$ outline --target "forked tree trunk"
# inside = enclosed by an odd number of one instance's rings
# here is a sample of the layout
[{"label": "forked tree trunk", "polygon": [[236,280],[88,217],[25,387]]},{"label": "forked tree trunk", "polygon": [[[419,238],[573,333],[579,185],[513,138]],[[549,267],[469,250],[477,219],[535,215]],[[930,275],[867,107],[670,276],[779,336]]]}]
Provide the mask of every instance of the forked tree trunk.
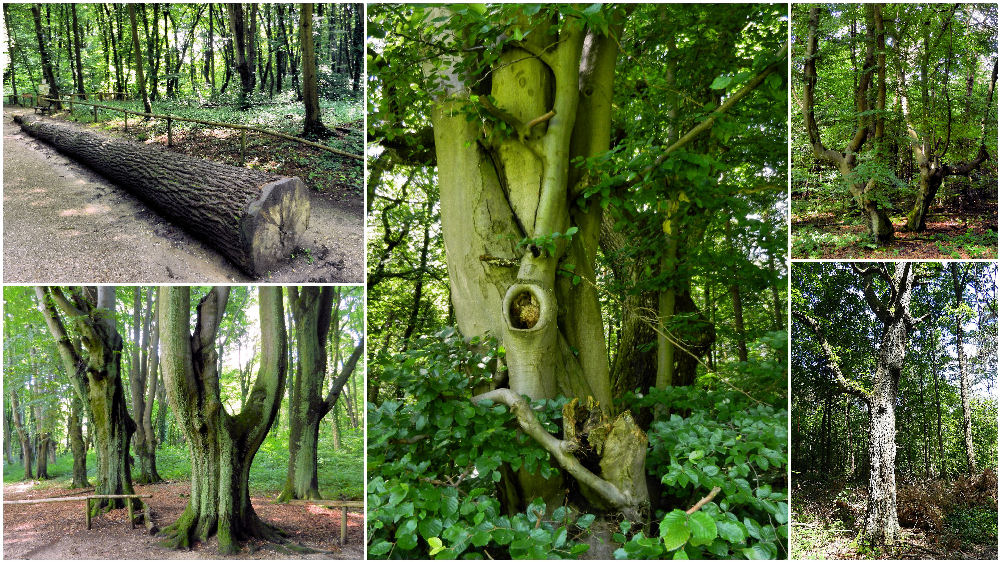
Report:
[{"label": "forked tree trunk", "polygon": [[[129,446],[135,427],[126,407],[124,390],[121,377],[121,361],[123,342],[117,331],[115,311],[115,287],[102,285],[95,290],[73,290],[68,297],[57,287],[35,289],[41,311],[56,343],[65,368],[78,395],[87,400],[98,463],[98,479],[95,494],[106,495],[133,494]],[[56,306],[68,316],[81,336],[80,343],[71,343]],[[92,511],[97,512],[126,505],[122,499],[102,499],[92,502]],[[132,500],[138,508],[138,500]]]},{"label": "forked tree trunk", "polygon": [[[887,264],[872,264],[865,267],[851,266],[859,277],[866,302],[881,325],[881,335],[876,357],[872,388],[866,391],[857,381],[848,380],[841,369],[838,357],[828,342],[818,321],[802,311],[794,310],[793,315],[813,331],[842,391],[864,402],[869,409],[868,440],[868,455],[869,477],[867,488],[867,506],[861,523],[863,540],[867,543],[881,545],[894,543],[899,537],[900,526],[898,521],[895,472],[896,438],[895,406],[900,378],[905,360],[909,335],[917,321],[911,315],[910,307],[914,280],[913,263],[894,263],[892,271]],[[873,280],[876,276],[882,278],[888,287],[880,297],[874,289]]]},{"label": "forked tree trunk", "polygon": [[190,287],[159,287],[159,319],[164,381],[171,407],[187,440],[191,457],[191,495],[183,514],[160,534],[167,537],[163,544],[175,548],[183,548],[217,535],[220,554],[232,554],[239,550],[238,541],[251,538],[282,541],[280,531],[260,519],[251,504],[248,486],[249,471],[255,455],[272,425],[282,397],[286,374],[286,340],[281,289],[273,286],[260,286],[259,295],[262,354],[259,372],[249,399],[237,415],[227,413],[220,396],[216,343],[217,332],[228,300],[228,287],[215,287],[199,302],[194,332],[190,331]]},{"label": "forked tree trunk", "polygon": [[277,176],[255,170],[225,165],[176,153],[157,147],[116,139],[28,115],[15,117],[26,132],[85,164],[142,199],[164,215],[216,249],[234,264],[253,276],[263,275],[294,250],[308,226],[310,207],[308,190],[299,178]]},{"label": "forked tree trunk", "polygon": [[[451,294],[459,327],[466,338],[490,332],[499,335],[505,348],[509,375],[508,399],[526,394],[531,400],[566,395],[598,413],[612,409],[609,367],[599,302],[592,284],[601,217],[599,205],[585,210],[566,204],[570,188],[580,180],[580,171],[569,163],[576,156],[590,156],[607,150],[610,140],[610,106],[620,24],[614,24],[610,34],[596,33],[562,21],[557,46],[548,52],[544,62],[521,48],[508,48],[500,55],[492,75],[492,100],[482,109],[507,122],[517,135],[500,140],[483,140],[481,126],[466,119],[462,108],[468,101],[463,76],[446,56],[432,118],[441,193],[441,218],[447,254]],[[536,497],[553,507],[585,498],[566,496],[566,478],[583,479],[583,496],[600,495],[590,486],[615,480],[615,475],[601,470],[601,477],[568,469],[547,480],[523,469],[504,478],[502,501],[507,512],[521,511]],[[579,228],[569,246],[559,243],[553,252],[537,246],[519,247],[515,241],[525,237],[544,237],[573,227]],[[549,47],[553,22],[538,20],[524,42],[525,48],[541,51]],[[620,422],[636,430],[616,432],[607,453],[645,442],[645,437],[630,420]],[[649,502],[643,485],[629,505],[600,503],[612,510],[640,511]],[[573,263],[582,283],[556,277],[557,263]],[[522,429],[530,422],[531,410],[519,407]],[[569,467],[575,459],[563,458]]]},{"label": "forked tree trunk", "polygon": [[[868,33],[871,43],[877,43],[878,49],[868,47],[862,73],[858,80],[855,94],[856,108],[859,121],[855,132],[843,152],[826,147],[821,139],[820,130],[815,118],[814,99],[814,90],[818,80],[816,59],[820,57],[818,36],[819,18],[822,7],[816,6],[810,8],[805,52],[804,83],[802,102],[806,128],[815,157],[819,160],[836,165],[843,178],[849,178],[854,175],[858,164],[857,155],[870,135],[877,142],[881,139],[884,127],[884,118],[870,116],[871,110],[884,111],[886,94],[885,77],[884,32],[880,9],[877,5],[872,10]],[[876,186],[875,179],[864,182],[848,181],[849,191],[866,217],[869,232],[877,243],[887,242],[894,237],[894,228],[886,212],[873,197],[873,191]],[[870,107],[868,101],[870,88],[875,70],[879,72],[875,108]]]},{"label": "forked tree trunk", "polygon": [[309,286],[298,289],[290,288],[289,298],[296,335],[296,371],[289,411],[289,466],[284,488],[277,501],[286,501],[292,499],[322,499],[318,487],[318,462],[317,451],[320,423],[336,402],[345,384],[353,372],[363,352],[364,339],[358,344],[337,378],[333,380],[327,396],[323,396],[325,374],[327,369],[326,343],[331,323],[334,288]]}]

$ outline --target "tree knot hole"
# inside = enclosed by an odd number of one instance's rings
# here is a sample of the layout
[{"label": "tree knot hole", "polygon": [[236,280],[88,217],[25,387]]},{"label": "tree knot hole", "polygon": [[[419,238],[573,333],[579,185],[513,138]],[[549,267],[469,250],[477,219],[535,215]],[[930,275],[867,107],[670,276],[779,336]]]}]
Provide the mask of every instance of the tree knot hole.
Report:
[{"label": "tree knot hole", "polygon": [[541,314],[541,306],[538,300],[530,290],[523,289],[511,299],[509,314],[511,322],[511,326],[518,329],[529,329],[534,327],[539,321]]}]

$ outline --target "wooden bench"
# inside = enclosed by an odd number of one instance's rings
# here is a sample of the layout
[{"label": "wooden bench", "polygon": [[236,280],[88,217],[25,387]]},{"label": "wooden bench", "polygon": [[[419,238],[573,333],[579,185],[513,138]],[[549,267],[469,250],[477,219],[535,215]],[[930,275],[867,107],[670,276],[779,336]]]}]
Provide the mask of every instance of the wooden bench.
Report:
[{"label": "wooden bench", "polygon": [[350,509],[364,510],[364,502],[356,500],[291,500],[287,503],[295,505],[318,505],[334,509],[340,509],[341,513],[341,522],[340,545],[346,545],[347,525],[347,510]]},{"label": "wooden bench", "polygon": [[[117,495],[113,495],[93,494],[95,495],[47,498],[23,500],[4,500],[2,504],[33,504],[85,500],[85,513],[87,529],[92,529],[92,519],[90,507],[92,500],[101,499],[131,499],[152,498],[153,494],[145,495],[131,494]],[[143,508],[145,523],[148,529],[152,526],[148,505],[143,502]],[[127,502],[127,506],[130,524],[134,529],[134,510],[132,502]]]}]

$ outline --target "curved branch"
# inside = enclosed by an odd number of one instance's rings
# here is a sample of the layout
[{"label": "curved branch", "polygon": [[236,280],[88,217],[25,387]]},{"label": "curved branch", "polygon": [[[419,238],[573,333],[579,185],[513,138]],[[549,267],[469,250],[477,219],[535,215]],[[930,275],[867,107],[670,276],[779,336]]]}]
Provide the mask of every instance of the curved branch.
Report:
[{"label": "curved branch", "polygon": [[868,393],[856,382],[848,380],[844,375],[837,360],[835,353],[824,335],[817,321],[802,312],[793,310],[792,315],[811,329],[819,341],[822,350],[835,377],[843,392],[853,395],[869,405],[871,400]]},{"label": "curved branch", "polygon": [[522,430],[532,438],[555,458],[559,465],[578,481],[594,491],[610,505],[619,510],[633,507],[634,500],[615,486],[584,467],[572,453],[576,445],[568,441],[558,439],[547,431],[538,420],[527,401],[510,389],[500,388],[475,396],[471,399],[474,404],[487,400],[505,405],[510,408]]},{"label": "curved branch", "polygon": [[690,143],[702,133],[710,130],[716,119],[725,114],[763,83],[766,78],[782,69],[787,58],[788,44],[786,43],[776,55],[776,60],[769,65],[717,108],[703,121],[693,127],[686,133],[664,150],[651,164],[646,167],[630,181],[623,185],[628,186],[634,185],[644,180],[645,176],[662,164],[668,158],[670,154]]}]

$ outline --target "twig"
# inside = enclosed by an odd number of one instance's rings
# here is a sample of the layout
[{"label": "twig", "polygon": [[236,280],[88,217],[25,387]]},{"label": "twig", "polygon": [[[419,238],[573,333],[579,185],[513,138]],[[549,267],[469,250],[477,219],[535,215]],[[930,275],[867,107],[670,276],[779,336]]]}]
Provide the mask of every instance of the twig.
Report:
[{"label": "twig", "polygon": [[690,515],[701,509],[704,505],[708,503],[721,491],[720,487],[716,486],[704,497],[700,500],[693,506],[686,511],[686,514]]}]

